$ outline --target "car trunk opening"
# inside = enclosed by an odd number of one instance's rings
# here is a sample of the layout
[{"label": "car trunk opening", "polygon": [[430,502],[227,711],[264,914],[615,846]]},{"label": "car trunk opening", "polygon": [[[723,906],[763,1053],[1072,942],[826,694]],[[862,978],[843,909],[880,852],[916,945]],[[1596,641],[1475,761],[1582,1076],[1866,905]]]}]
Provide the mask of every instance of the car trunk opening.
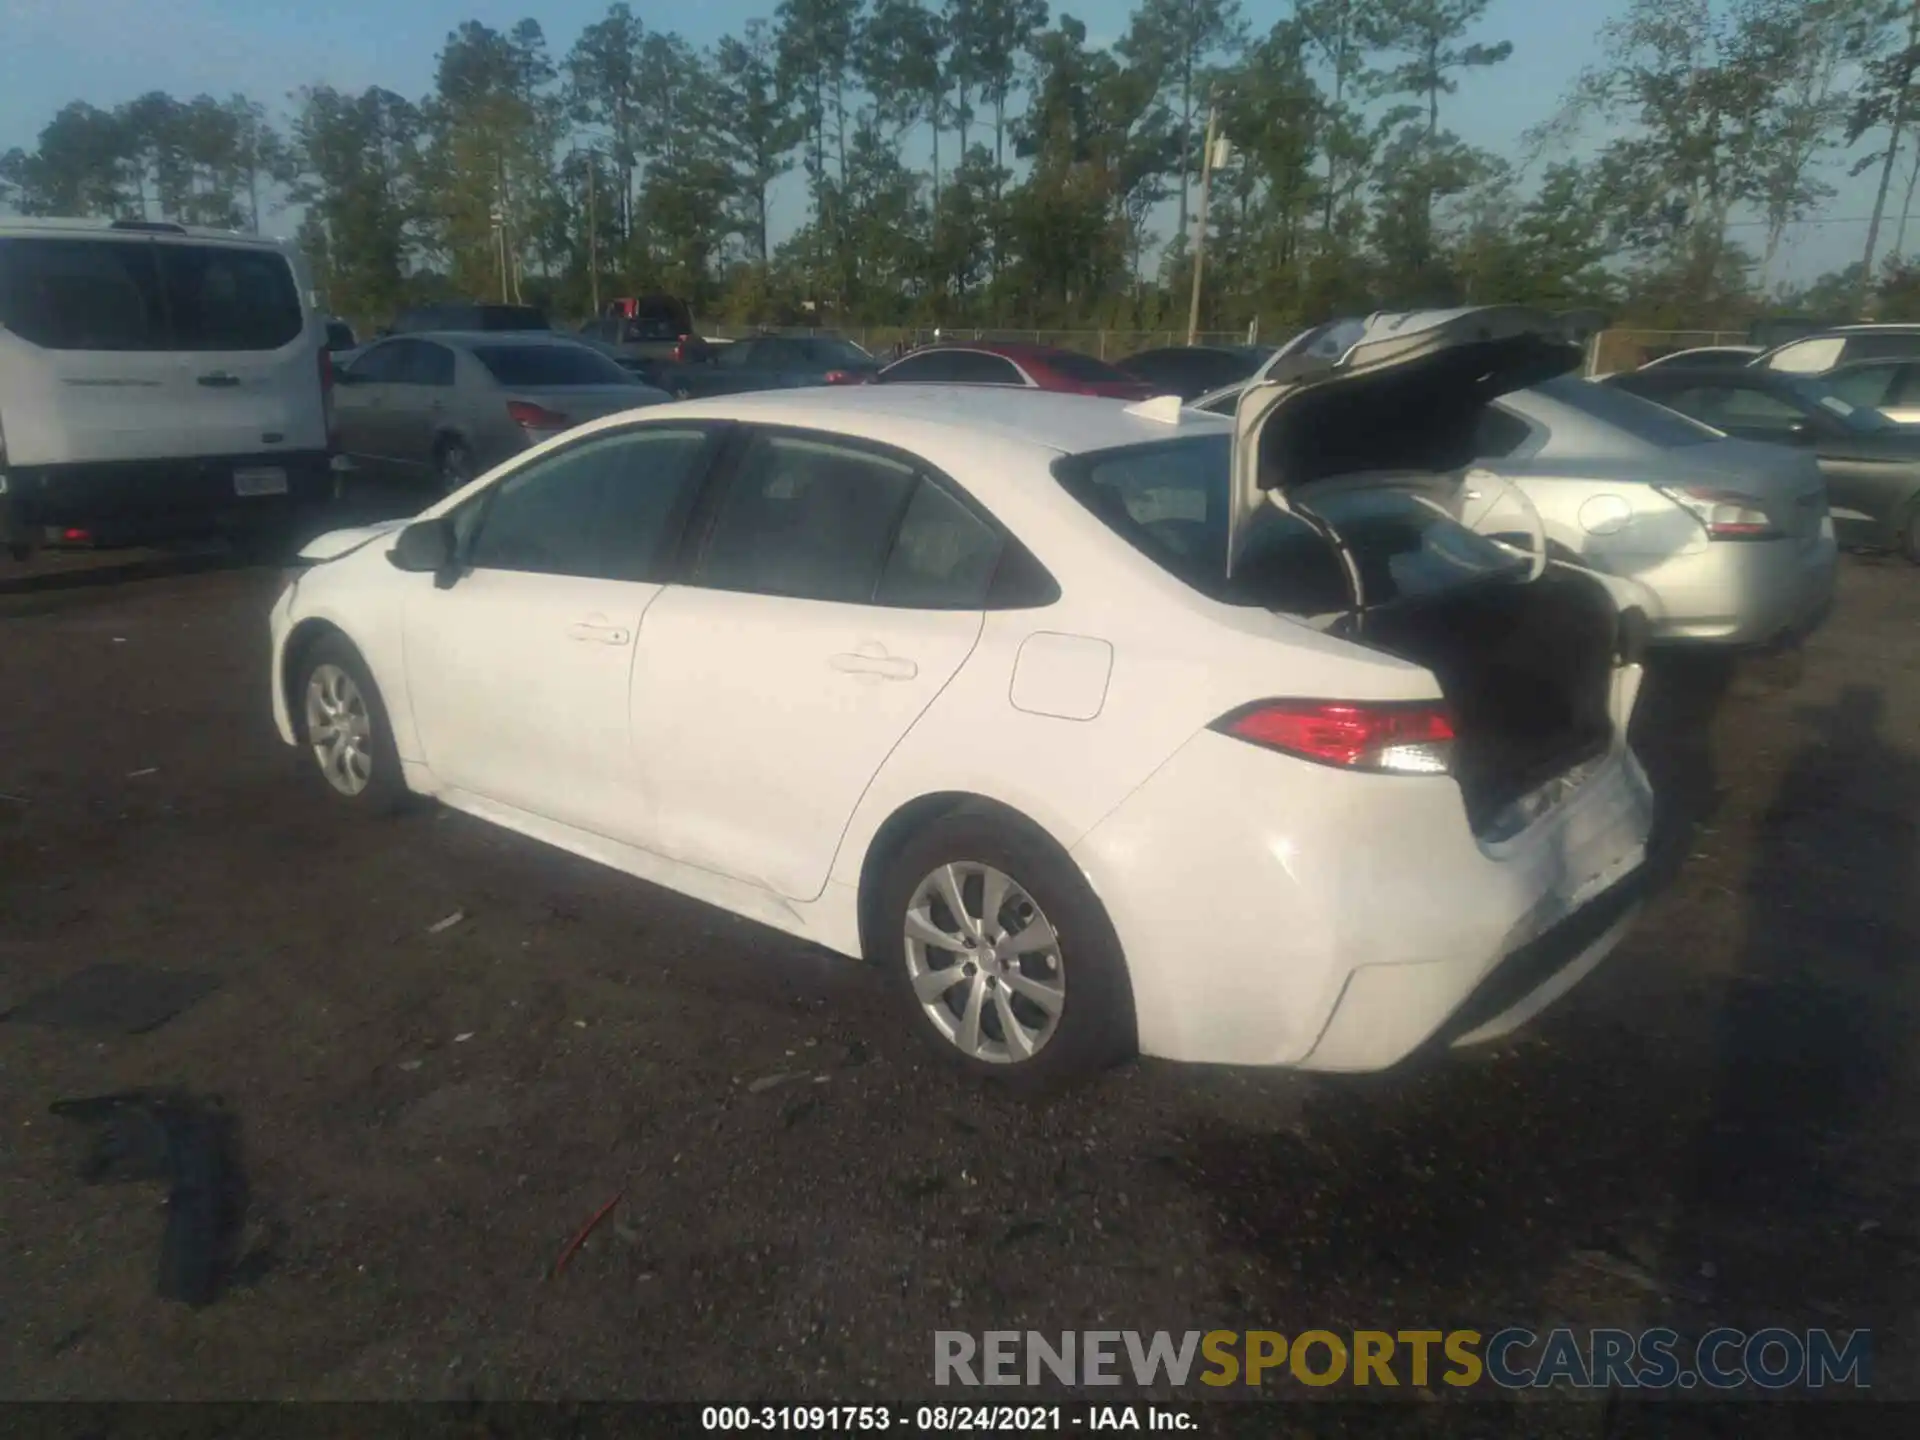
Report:
[{"label": "car trunk opening", "polygon": [[[1455,717],[1454,771],[1476,831],[1499,830],[1511,806],[1609,746],[1621,623],[1606,585],[1574,567],[1547,564],[1545,535],[1531,501],[1492,472],[1472,467],[1484,407],[1498,396],[1564,373],[1578,363],[1578,351],[1543,318],[1514,308],[1372,318],[1347,328],[1344,351],[1285,355],[1237,408],[1225,571],[1228,592],[1293,613],[1316,616],[1350,640],[1408,659],[1433,673]],[[1314,573],[1319,593],[1300,597],[1296,587]]]},{"label": "car trunk opening", "polygon": [[1454,771],[1474,830],[1487,835],[1505,828],[1508,809],[1552,780],[1607,750],[1613,736],[1613,686],[1625,636],[1613,599],[1604,585],[1578,568],[1541,565],[1462,525],[1436,495],[1474,489],[1463,476],[1401,476],[1317,495],[1318,504],[1291,514],[1272,506],[1255,521],[1239,570],[1218,590],[1218,598],[1306,618],[1334,634],[1420,665],[1433,674],[1455,719]]}]

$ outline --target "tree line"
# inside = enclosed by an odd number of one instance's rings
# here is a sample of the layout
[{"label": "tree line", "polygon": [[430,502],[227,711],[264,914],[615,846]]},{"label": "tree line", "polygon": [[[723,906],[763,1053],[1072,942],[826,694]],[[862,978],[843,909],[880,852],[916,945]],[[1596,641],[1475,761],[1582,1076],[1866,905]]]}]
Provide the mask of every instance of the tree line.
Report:
[{"label": "tree line", "polygon": [[[1468,144],[1449,126],[1463,86],[1525,86],[1529,58],[1483,30],[1488,0],[1294,0],[1262,31],[1235,0],[1142,0],[1110,47],[1043,0],[781,0],[774,13],[703,49],[616,2],[561,54],[533,18],[503,31],[469,20],[447,36],[427,95],[304,87],[278,117],[250,97],[176,99],[156,91],[108,111],[76,100],[45,125],[34,148],[0,156],[0,202],[29,214],[121,216],[253,229],[292,205],[302,210],[298,235],[336,312],[368,321],[443,295],[503,297],[584,315],[596,297],[669,290],[710,320],[1159,328],[1184,322],[1203,135],[1210,110],[1231,147],[1207,208],[1205,328],[1267,327],[1398,305],[1513,302],[1599,309],[1652,326],[1728,326],[1767,306],[1920,315],[1920,278],[1904,259],[1920,156],[1920,0],[1632,0],[1594,36],[1595,57],[1551,116],[1506,156]],[[1794,228],[1823,217],[1845,171],[1870,177],[1874,199],[1859,262],[1793,292],[1776,276]],[[805,189],[804,215],[783,235],[770,219],[771,195],[790,172]]]}]

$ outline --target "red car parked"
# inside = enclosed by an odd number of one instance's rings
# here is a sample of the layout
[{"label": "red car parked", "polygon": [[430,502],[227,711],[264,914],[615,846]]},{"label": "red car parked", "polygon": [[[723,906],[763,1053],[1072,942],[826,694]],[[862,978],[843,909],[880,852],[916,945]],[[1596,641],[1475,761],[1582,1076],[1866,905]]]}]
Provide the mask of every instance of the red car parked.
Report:
[{"label": "red car parked", "polygon": [[1007,386],[1134,400],[1149,399],[1157,393],[1153,387],[1092,356],[1045,345],[992,342],[940,343],[908,355],[881,370],[872,383],[933,383]]}]

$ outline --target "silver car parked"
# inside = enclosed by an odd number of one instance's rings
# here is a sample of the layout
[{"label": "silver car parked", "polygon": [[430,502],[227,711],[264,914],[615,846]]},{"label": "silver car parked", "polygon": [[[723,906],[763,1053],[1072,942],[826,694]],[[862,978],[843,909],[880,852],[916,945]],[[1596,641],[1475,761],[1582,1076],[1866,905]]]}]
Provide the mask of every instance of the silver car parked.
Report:
[{"label": "silver car parked", "polygon": [[[1618,597],[1644,611],[1655,641],[1727,647],[1763,647],[1800,638],[1821,624],[1832,603],[1839,553],[1822,475],[1812,454],[1733,438],[1651,402],[1568,375],[1504,396],[1484,407],[1473,442],[1474,463],[1513,485],[1536,510],[1550,555],[1617,579],[1626,593]],[[1232,415],[1242,387],[1235,385],[1195,401],[1198,408]]]},{"label": "silver car parked", "polygon": [[603,353],[568,337],[540,332],[438,332],[390,338],[370,345],[339,370],[334,393],[337,447],[356,471],[451,491],[517,452],[587,420],[669,400],[667,393],[643,384]]}]

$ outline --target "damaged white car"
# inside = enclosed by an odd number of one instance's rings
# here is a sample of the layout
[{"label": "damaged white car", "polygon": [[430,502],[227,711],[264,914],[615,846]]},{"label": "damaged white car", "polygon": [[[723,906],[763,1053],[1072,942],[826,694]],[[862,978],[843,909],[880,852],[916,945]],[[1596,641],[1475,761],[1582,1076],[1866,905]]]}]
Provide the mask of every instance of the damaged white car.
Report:
[{"label": "damaged white car", "polygon": [[886,968],[898,985],[902,1018],[964,1069],[1016,1082],[1066,1079],[1137,1051],[1184,1061],[1356,1070],[1387,1068],[1427,1045],[1505,1034],[1571,985],[1617,941],[1633,914],[1653,806],[1627,740],[1644,630],[1594,575],[1549,561],[1526,501],[1465,464],[1479,409],[1493,396],[1570,367],[1578,357],[1527,311],[1479,310],[1378,321],[1340,357],[1308,357],[1248,391],[1234,421],[1149,403],[918,385],[726,396],[601,419],[506,463],[405,525],[325,537],[272,611],[274,719],[337,804],[376,811],[417,793]]}]

